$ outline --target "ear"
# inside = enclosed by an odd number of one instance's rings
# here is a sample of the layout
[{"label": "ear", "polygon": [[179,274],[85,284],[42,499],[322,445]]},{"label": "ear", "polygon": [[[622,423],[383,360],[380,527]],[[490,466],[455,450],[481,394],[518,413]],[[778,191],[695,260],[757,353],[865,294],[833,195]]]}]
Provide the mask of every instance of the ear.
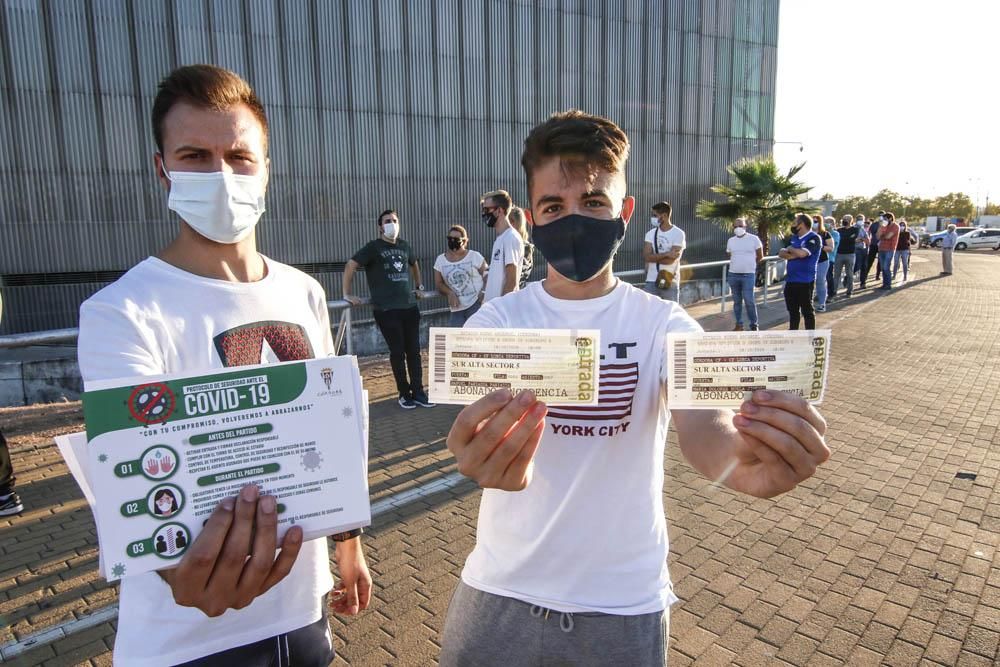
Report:
[{"label": "ear", "polygon": [[166,176],[162,155],[158,152],[154,154],[154,165],[157,178],[164,190],[165,191],[169,192],[170,187],[170,183]]},{"label": "ear", "polygon": [[265,164],[265,173],[262,185],[262,191],[266,194],[267,187],[269,183],[270,171],[270,159],[266,157]]},{"label": "ear", "polygon": [[526,220],[528,224],[534,226],[532,214],[530,210],[531,209],[524,209],[524,213]]},{"label": "ear", "polygon": [[627,196],[624,200],[621,215],[626,225],[627,226],[635,210],[635,200],[633,196]]}]

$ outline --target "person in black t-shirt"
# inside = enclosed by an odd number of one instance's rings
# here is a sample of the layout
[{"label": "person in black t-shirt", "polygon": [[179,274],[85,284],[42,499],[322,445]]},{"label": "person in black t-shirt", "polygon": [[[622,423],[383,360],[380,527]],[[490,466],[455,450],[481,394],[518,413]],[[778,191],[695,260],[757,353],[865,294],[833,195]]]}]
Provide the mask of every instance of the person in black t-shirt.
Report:
[{"label": "person in black t-shirt", "polygon": [[417,406],[434,407],[423,388],[419,338],[420,315],[414,291],[420,292],[424,290],[416,257],[410,245],[399,237],[401,224],[398,215],[393,209],[380,213],[377,222],[380,237],[365,245],[347,263],[343,279],[343,298],[356,306],[361,299],[351,294],[352,278],[359,267],[364,269],[371,296],[375,320],[389,348],[391,365],[398,392],[398,404],[405,409],[412,409]]},{"label": "person in black t-shirt", "polygon": [[856,259],[856,248],[859,229],[853,224],[854,218],[850,214],[842,216],[838,230],[840,241],[835,259],[834,270],[834,281],[830,296],[831,301],[836,295],[838,290],[842,287],[846,288],[846,298],[850,298],[853,293],[853,280],[854,266]]}]

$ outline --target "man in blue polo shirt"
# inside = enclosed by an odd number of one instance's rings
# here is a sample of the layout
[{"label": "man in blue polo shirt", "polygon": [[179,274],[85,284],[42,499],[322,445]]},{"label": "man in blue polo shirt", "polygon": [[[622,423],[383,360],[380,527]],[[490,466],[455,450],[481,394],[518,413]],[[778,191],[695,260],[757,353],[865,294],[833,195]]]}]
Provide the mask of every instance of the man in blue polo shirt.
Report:
[{"label": "man in blue polo shirt", "polygon": [[[812,217],[800,212],[795,217],[790,245],[777,253],[779,257],[787,260],[784,294],[787,309],[789,313],[789,330],[799,330],[800,316],[805,319],[805,329],[810,330],[815,329],[815,316],[812,303],[813,293],[817,276],[817,267],[822,249],[822,241],[819,235],[812,231]],[[819,278],[825,280],[826,276]]]}]

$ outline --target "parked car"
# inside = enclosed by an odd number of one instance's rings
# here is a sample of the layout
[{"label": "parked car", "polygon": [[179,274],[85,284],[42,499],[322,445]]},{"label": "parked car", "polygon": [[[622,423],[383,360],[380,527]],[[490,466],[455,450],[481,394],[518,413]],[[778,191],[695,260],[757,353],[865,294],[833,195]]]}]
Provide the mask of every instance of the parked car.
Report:
[{"label": "parked car", "polygon": [[1000,229],[977,229],[977,230],[967,233],[959,237],[955,245],[956,250],[965,250],[971,248],[990,248],[995,249],[1000,243]]},{"label": "parked car", "polygon": [[[926,245],[936,248],[940,247],[944,236],[949,232],[945,231],[941,231],[931,235],[927,241]],[[955,232],[960,236],[974,231],[978,228],[972,227],[956,227]]]}]

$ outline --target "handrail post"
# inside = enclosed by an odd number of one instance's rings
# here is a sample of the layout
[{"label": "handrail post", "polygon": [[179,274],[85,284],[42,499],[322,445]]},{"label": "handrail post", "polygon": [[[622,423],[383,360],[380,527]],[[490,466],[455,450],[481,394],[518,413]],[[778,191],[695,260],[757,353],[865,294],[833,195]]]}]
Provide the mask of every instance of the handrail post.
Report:
[{"label": "handrail post", "polygon": [[353,333],[351,309],[350,306],[344,311],[343,317],[346,322],[346,350],[348,355],[353,355]]},{"label": "handrail post", "polygon": [[723,265],[722,270],[722,284],[720,304],[721,304],[721,312],[725,314],[726,296],[726,290],[728,283],[727,279],[728,271],[728,265]]},{"label": "handrail post", "polygon": [[767,305],[768,301],[768,296],[770,281],[770,273],[771,261],[767,261],[765,264],[764,295],[763,296],[763,305]]}]

